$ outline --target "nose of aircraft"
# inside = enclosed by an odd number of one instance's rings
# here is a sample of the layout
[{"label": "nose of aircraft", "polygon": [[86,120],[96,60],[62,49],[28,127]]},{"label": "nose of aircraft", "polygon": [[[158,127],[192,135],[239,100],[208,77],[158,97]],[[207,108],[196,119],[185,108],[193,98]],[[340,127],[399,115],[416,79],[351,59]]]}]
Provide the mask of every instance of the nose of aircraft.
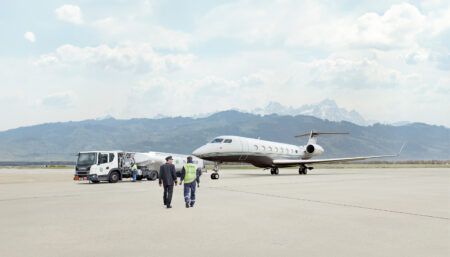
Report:
[{"label": "nose of aircraft", "polygon": [[204,155],[205,151],[205,146],[202,146],[198,148],[193,151],[192,154],[197,157],[200,158]]}]

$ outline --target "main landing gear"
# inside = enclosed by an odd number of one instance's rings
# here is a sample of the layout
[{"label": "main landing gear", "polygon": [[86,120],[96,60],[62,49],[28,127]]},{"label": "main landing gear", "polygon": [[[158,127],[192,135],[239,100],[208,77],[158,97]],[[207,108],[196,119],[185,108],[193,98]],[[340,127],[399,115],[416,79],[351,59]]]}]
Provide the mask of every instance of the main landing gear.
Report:
[{"label": "main landing gear", "polygon": [[219,165],[218,163],[214,163],[213,173],[211,173],[211,179],[215,180],[219,179],[219,172],[218,174],[219,169]]},{"label": "main landing gear", "polygon": [[271,175],[278,175],[279,174],[279,170],[278,167],[272,167],[270,170]]},{"label": "main landing gear", "polygon": [[312,167],[300,166],[299,169],[299,174],[302,175],[306,175],[308,170],[312,170],[314,168]]}]

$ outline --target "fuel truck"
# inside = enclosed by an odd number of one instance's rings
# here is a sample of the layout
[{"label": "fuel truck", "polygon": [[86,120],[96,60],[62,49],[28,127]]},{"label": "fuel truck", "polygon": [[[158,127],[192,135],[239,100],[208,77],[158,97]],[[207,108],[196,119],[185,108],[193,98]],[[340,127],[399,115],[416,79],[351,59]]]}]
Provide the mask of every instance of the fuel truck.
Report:
[{"label": "fuel truck", "polygon": [[[126,178],[132,178],[132,172],[131,167],[133,163],[136,163],[138,170],[137,180],[148,179],[146,180],[152,181],[158,179],[159,175],[159,168],[165,161],[165,157],[171,155],[178,175],[180,174],[181,170],[185,163],[188,155],[166,153],[160,152],[147,152],[143,153],[137,152],[128,152],[116,150],[117,151],[87,151],[79,152],[75,168],[74,180],[85,180],[94,183],[98,183],[101,181],[106,181],[111,183],[115,183]],[[205,172],[207,172],[203,160],[195,157],[193,157],[193,162]]]}]

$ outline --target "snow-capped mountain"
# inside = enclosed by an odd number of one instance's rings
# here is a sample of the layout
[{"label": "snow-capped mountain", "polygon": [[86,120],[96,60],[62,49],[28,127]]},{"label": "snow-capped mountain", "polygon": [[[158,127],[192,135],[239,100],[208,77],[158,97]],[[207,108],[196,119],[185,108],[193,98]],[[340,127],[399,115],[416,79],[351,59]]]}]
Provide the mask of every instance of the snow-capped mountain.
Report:
[{"label": "snow-capped mountain", "polygon": [[250,112],[263,115],[271,114],[290,115],[307,115],[316,117],[322,119],[326,119],[332,121],[346,121],[354,123],[360,125],[369,125],[370,123],[363,118],[359,113],[354,110],[347,111],[347,109],[338,107],[334,100],[326,99],[316,104],[304,105],[298,108],[296,108],[289,106],[287,107],[277,102],[271,102],[263,108],[257,108]]}]

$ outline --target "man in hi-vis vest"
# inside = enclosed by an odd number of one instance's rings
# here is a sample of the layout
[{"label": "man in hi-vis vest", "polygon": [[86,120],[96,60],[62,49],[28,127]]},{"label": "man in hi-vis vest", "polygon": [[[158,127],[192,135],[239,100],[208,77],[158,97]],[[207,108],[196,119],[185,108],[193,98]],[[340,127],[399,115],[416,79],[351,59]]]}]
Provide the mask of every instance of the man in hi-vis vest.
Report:
[{"label": "man in hi-vis vest", "polygon": [[186,208],[193,207],[195,203],[196,196],[195,193],[196,189],[196,185],[198,185],[199,187],[201,173],[201,169],[197,167],[197,165],[193,163],[192,157],[188,155],[187,160],[187,162],[182,169],[181,173],[181,177],[180,184],[180,186],[184,180],[184,197],[186,205]]}]

